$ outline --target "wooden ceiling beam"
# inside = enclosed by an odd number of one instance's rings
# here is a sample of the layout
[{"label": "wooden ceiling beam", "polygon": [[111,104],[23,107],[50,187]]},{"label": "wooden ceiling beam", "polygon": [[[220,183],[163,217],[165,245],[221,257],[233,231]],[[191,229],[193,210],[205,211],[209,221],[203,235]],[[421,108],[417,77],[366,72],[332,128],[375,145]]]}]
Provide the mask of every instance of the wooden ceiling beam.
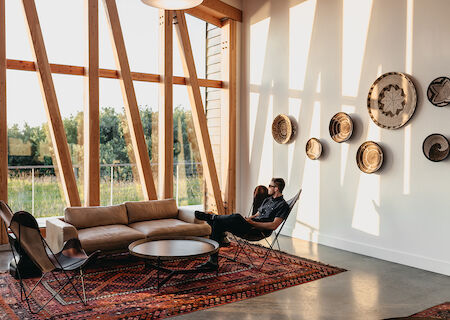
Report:
[{"label": "wooden ceiling beam", "polygon": [[[219,0],[204,0],[203,3],[198,6],[191,9],[186,10],[186,13],[197,17],[208,22],[216,25],[220,27],[222,26],[222,21],[226,19],[231,19],[242,23],[242,11]],[[216,23],[213,21],[220,21],[220,24]]]},{"label": "wooden ceiling beam", "polygon": [[34,0],[22,0],[23,7],[28,27],[29,35],[36,66],[39,82],[44,100],[44,104],[47,116],[50,134],[55,153],[56,160],[60,178],[67,205],[70,206],[81,206],[80,198],[78,191],[74,172],[63,123],[61,116],[46,50]]},{"label": "wooden ceiling beam", "polygon": [[134,153],[136,160],[136,164],[139,174],[140,182],[145,200],[156,200],[157,196],[156,189],[151,168],[149,155],[146,143],[135,92],[124,41],[117,8],[115,0],[103,0],[104,6],[110,27],[112,43],[114,53],[117,67],[120,71],[120,83],[124,100],[125,110],[131,138]]},{"label": "wooden ceiling beam", "polygon": [[199,147],[203,170],[208,188],[212,191],[218,214],[224,214],[225,212],[216,168],[213,155],[210,138],[207,125],[207,121],[200,92],[195,65],[184,12],[182,11],[176,11],[176,27],[181,58],[185,75],[187,78],[187,87],[193,118],[194,127]]}]

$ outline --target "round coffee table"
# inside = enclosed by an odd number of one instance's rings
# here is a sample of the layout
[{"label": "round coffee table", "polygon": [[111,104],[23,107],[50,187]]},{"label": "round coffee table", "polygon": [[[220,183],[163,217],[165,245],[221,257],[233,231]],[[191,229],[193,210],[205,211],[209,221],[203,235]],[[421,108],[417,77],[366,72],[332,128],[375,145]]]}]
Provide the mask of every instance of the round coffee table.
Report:
[{"label": "round coffee table", "polygon": [[[129,245],[129,252],[133,255],[155,262],[157,264],[151,263],[147,265],[157,270],[158,291],[173,275],[182,274],[217,271],[203,268],[185,269],[178,269],[174,270],[161,266],[162,261],[169,261],[181,259],[193,259],[208,256],[218,252],[219,248],[219,244],[215,241],[210,239],[198,237],[173,237],[166,239],[151,240],[145,239],[137,240]],[[165,278],[160,281],[159,271],[167,272],[168,274]]]}]

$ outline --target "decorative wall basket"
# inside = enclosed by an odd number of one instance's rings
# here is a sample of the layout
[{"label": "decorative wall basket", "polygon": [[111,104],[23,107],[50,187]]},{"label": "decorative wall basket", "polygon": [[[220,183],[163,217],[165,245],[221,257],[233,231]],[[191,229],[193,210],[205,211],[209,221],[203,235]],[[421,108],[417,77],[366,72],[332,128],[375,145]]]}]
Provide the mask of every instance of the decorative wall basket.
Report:
[{"label": "decorative wall basket", "polygon": [[322,150],[322,145],[319,140],[315,138],[310,138],[312,139],[309,139],[306,145],[306,153],[308,157],[312,160],[317,160],[321,156]]},{"label": "decorative wall basket", "polygon": [[277,143],[284,144],[288,143],[294,135],[294,131],[292,123],[288,116],[283,114],[279,114],[273,121],[272,126],[272,134],[274,139]]},{"label": "decorative wall basket", "polygon": [[372,141],[365,141],[359,148],[356,155],[356,159],[357,165],[360,170],[365,173],[373,173],[380,169],[383,162],[383,152],[380,146],[376,143]]},{"label": "decorative wall basket", "polygon": [[417,96],[415,87],[411,80],[403,73],[391,72],[382,75],[374,82],[369,91],[367,103],[369,114],[373,121],[380,127],[388,129],[396,129],[404,126],[412,116],[415,110],[417,102]]},{"label": "decorative wall basket", "polygon": [[450,79],[447,77],[440,77],[433,80],[428,87],[427,94],[428,99],[434,106],[441,107],[446,106],[450,104]]},{"label": "decorative wall basket", "polygon": [[340,143],[348,140],[351,136],[353,132],[353,122],[350,116],[344,112],[340,112],[335,114],[330,121],[329,128],[329,132],[332,139],[336,142]]},{"label": "decorative wall basket", "polygon": [[441,161],[447,158],[449,154],[449,142],[446,137],[441,134],[432,134],[425,138],[423,145],[423,152],[426,158],[432,161],[437,162]]}]

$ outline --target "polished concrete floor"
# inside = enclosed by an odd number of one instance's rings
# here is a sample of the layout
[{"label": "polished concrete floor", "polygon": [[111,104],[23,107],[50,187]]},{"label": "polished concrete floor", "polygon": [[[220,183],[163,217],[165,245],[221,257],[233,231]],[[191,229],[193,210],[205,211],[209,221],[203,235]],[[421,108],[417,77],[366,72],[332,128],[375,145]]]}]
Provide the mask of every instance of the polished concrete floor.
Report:
[{"label": "polished concrete floor", "polygon": [[[200,320],[223,319],[229,320],[240,319],[244,320],[249,319],[263,320],[268,319],[359,319],[380,319],[407,316],[427,308],[450,300],[450,277],[348,252],[283,236],[280,242],[283,250],[293,254],[343,268],[349,270],[340,274],[254,298],[177,317],[175,319],[193,319]],[[10,256],[4,252],[0,254],[0,270],[5,270]]]}]

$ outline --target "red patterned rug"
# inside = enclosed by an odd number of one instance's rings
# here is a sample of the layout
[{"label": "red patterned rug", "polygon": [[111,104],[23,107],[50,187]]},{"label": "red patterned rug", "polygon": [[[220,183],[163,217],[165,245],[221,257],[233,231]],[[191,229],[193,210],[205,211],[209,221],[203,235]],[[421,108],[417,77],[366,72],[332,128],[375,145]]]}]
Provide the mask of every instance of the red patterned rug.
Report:
[{"label": "red patterned rug", "polygon": [[437,319],[450,320],[450,302],[447,302],[440,304],[422,311],[414,314],[408,317],[393,318],[387,319],[385,320],[423,320],[430,319],[428,320]]},{"label": "red patterned rug", "polygon": [[[20,299],[19,283],[7,273],[0,274],[0,319],[160,319],[204,309],[250,298],[337,274],[346,270],[284,253],[282,261],[271,255],[261,270],[252,267],[242,253],[237,262],[232,260],[235,246],[234,242],[229,248],[222,248],[220,252],[220,268],[218,273],[182,274],[172,277],[158,292],[156,284],[156,271],[138,259],[127,254],[99,259],[95,265],[86,270],[85,282],[88,301],[88,306],[83,305],[73,291],[60,294],[37,315],[31,315],[25,305]],[[44,278],[44,286],[40,285],[35,296],[38,301],[45,301],[52,293],[58,282],[49,275]],[[181,260],[164,264],[173,268],[191,268],[204,260]],[[252,246],[254,250],[248,252],[257,264],[262,261],[256,255],[263,253],[265,249],[258,246]],[[37,279],[29,279],[28,285],[34,284]]]}]

